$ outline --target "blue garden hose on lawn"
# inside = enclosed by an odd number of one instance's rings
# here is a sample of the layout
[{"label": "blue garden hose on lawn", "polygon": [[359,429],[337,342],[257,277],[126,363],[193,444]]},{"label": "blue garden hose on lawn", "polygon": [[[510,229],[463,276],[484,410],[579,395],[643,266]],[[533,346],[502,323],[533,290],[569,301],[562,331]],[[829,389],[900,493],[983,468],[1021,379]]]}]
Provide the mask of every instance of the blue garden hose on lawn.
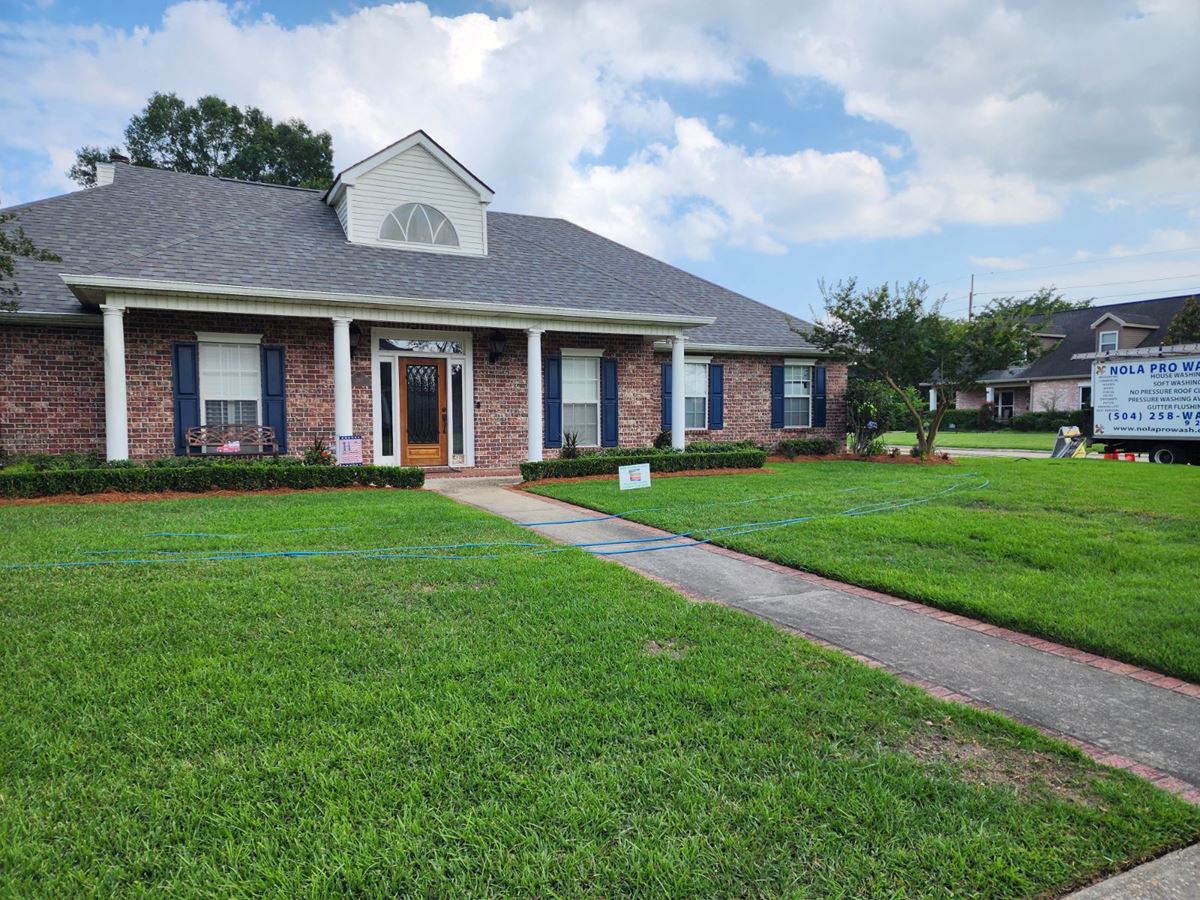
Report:
[{"label": "blue garden hose on lawn", "polygon": [[[976,473],[963,473],[949,487],[928,495],[861,505],[838,513],[809,515],[696,529],[684,532],[645,537],[583,542],[551,547],[528,541],[475,542],[448,544],[357,549],[233,551],[194,555],[175,549],[152,550],[158,558],[97,559],[3,564],[2,569],[24,569],[86,567],[121,565],[151,565],[193,562],[219,562],[251,559],[332,557],[347,556],[366,559],[428,559],[445,560],[500,559],[521,555],[542,555],[579,549],[601,557],[687,548],[711,543],[720,537],[732,537],[780,528],[828,517],[854,517],[891,511],[929,502],[967,486],[966,478],[980,478]],[[583,524],[625,518],[637,512],[659,511],[679,507],[646,507],[614,514],[553,521],[517,523],[525,527]],[[784,494],[738,501],[695,504],[683,508],[710,506],[730,507],[781,499],[798,494]],[[241,536],[232,534],[154,532],[147,536],[183,538],[187,537],[224,538]],[[517,549],[518,553],[445,553],[450,550],[482,550],[500,547]],[[132,550],[86,550],[91,556],[140,551]],[[343,529],[350,526],[328,526],[323,528],[279,530],[291,532]],[[984,490],[990,483],[987,478],[971,487]]]}]

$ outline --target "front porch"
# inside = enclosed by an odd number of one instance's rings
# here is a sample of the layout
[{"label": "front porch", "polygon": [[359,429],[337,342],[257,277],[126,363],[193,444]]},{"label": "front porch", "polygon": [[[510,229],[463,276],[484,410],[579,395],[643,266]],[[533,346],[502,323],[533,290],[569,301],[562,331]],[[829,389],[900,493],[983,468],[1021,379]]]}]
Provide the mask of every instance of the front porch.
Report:
[{"label": "front porch", "polygon": [[[685,340],[658,327],[641,334],[635,325],[613,323],[615,333],[556,329],[552,321],[538,327],[462,326],[368,318],[249,314],[164,308],[147,303],[109,302],[103,305],[104,442],[108,459],[147,459],[185,452],[184,436],[191,427],[227,424],[270,426],[276,430],[281,452],[296,456],[319,441],[331,445],[338,435],[361,435],[365,463],[457,469],[504,468],[559,452],[565,417],[588,434],[587,445],[632,446],[652,443],[661,425],[661,362],[683,358]],[[671,413],[684,420],[685,365],[671,366]],[[654,350],[664,339],[671,344],[671,356]],[[563,359],[580,360],[563,378]],[[679,428],[675,442],[682,449],[686,432]]]}]

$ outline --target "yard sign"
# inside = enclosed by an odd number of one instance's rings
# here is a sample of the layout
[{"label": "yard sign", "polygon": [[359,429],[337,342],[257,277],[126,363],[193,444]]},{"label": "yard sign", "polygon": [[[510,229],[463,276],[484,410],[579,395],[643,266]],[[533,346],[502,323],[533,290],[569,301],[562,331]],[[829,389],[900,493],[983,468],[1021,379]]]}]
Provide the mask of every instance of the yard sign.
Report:
[{"label": "yard sign", "polygon": [[362,435],[338,435],[337,440],[337,460],[339,465],[361,465],[363,461]]},{"label": "yard sign", "polygon": [[648,463],[638,464],[619,467],[620,490],[647,488],[651,486],[650,467]]}]

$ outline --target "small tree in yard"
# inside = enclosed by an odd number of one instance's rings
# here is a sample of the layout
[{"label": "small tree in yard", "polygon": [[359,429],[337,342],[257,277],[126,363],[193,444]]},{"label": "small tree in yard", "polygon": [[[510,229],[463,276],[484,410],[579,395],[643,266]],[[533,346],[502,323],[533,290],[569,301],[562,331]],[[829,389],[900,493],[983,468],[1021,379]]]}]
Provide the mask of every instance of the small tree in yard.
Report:
[{"label": "small tree in yard", "polygon": [[1168,344],[1177,344],[1200,343],[1200,298],[1193,296],[1188,299],[1170,324],[1165,341]]},{"label": "small tree in yard", "polygon": [[16,218],[15,213],[0,214],[0,312],[16,312],[19,308],[20,289],[15,280],[15,258],[26,258],[39,261],[58,262],[61,258],[51,251],[37,247],[20,226],[8,228],[4,226]]},{"label": "small tree in yard", "polygon": [[[887,383],[907,411],[917,434],[917,452],[924,457],[932,454],[943,417],[959,391],[973,390],[987,372],[1027,362],[1038,354],[1039,342],[1032,324],[1053,311],[1073,307],[1049,288],[1031,298],[994,300],[979,315],[968,321],[942,315],[940,302],[926,303],[927,284],[915,280],[904,287],[883,285],[860,291],[854,278],[831,287],[821,282],[826,316],[808,335],[816,344]],[[928,422],[907,387],[927,381],[936,391],[936,407]]]}]

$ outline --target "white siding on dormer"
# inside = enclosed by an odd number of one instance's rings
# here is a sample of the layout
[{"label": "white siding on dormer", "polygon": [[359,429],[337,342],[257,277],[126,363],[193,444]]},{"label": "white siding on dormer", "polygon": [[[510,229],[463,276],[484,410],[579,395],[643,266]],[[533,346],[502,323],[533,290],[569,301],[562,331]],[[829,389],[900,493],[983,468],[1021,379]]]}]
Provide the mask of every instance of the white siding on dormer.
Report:
[{"label": "white siding on dormer", "polygon": [[[420,146],[415,146],[357,178],[345,193],[353,196],[353,213],[350,217],[349,239],[357,243],[370,243],[440,252],[486,254],[484,229],[486,204],[480,202],[479,195]],[[380,241],[378,237],[383,220],[393,209],[407,202],[425,203],[441,211],[453,224],[459,239],[459,249],[422,245],[408,245]]]},{"label": "white siding on dormer", "polygon": [[336,205],[336,211],[344,233],[349,237],[350,200],[351,188],[341,191],[341,195]]}]

